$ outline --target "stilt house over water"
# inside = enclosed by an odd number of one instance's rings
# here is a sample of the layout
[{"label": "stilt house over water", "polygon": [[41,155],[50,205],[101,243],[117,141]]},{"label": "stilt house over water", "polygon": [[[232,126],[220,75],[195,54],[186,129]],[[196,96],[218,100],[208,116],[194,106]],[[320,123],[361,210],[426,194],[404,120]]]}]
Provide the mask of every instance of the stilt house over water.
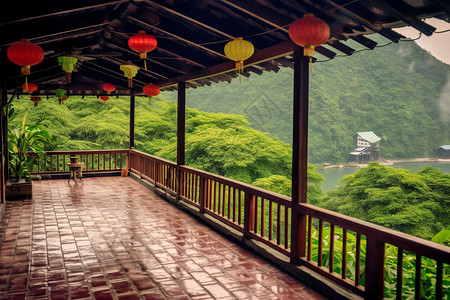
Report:
[{"label": "stilt house over water", "polygon": [[438,159],[450,159],[450,145],[443,145],[435,149],[436,157]]},{"label": "stilt house over water", "polygon": [[380,143],[381,138],[376,135],[372,130],[367,132],[358,132],[354,137],[355,143],[357,148],[349,154],[355,156],[356,163],[360,164],[362,163],[366,163],[370,161],[378,161],[379,157],[380,149],[379,141]]}]

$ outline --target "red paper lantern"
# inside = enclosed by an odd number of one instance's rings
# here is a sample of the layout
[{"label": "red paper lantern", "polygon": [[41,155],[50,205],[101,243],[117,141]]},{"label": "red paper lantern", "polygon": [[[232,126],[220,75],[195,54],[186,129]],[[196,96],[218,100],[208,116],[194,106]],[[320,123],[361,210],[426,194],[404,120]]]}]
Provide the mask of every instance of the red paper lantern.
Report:
[{"label": "red paper lantern", "polygon": [[100,99],[106,102],[109,98],[109,96],[100,96]]},{"label": "red paper lantern", "polygon": [[140,58],[143,59],[147,57],[147,52],[151,51],[155,49],[157,45],[157,40],[152,36],[145,33],[145,31],[139,31],[139,33],[129,38],[128,43],[129,47],[140,54]]},{"label": "red paper lantern", "polygon": [[150,101],[152,97],[152,96],[156,96],[160,94],[160,89],[159,87],[155,85],[150,83],[151,84],[148,84],[143,87],[143,91],[149,98]]},{"label": "red paper lantern", "polygon": [[108,83],[106,83],[103,85],[103,89],[108,93],[106,94],[109,94],[116,89],[116,86],[112,84]]},{"label": "red paper lantern", "polygon": [[43,60],[44,54],[43,49],[39,46],[30,42],[28,39],[23,39],[20,41],[10,45],[7,50],[7,55],[10,61],[16,64],[21,66],[21,71],[22,75],[30,75],[30,66],[35,65],[39,63]]},{"label": "red paper lantern", "polygon": [[289,35],[292,41],[298,45],[304,48],[304,56],[310,56],[314,55],[314,48],[324,43],[329,39],[330,33],[330,29],[327,23],[321,19],[317,18],[312,14],[305,14],[303,18],[297,20],[292,23],[289,29]]},{"label": "red paper lantern", "polygon": [[24,92],[28,92],[30,94],[38,89],[38,88],[37,84],[33,83],[24,83],[22,86],[22,87],[24,91]]}]

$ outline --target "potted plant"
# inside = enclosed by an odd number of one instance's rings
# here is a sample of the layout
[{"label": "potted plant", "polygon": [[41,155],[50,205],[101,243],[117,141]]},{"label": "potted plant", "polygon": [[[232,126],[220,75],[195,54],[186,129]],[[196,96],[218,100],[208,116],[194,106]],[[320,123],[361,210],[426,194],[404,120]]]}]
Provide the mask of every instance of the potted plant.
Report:
[{"label": "potted plant", "polygon": [[6,193],[8,198],[17,197],[31,197],[31,173],[32,167],[35,161],[36,157],[43,155],[45,147],[51,146],[52,144],[50,134],[45,130],[40,129],[37,125],[27,126],[25,125],[26,117],[25,115],[21,127],[9,130],[8,133],[8,145],[9,163],[10,179],[7,185]]}]

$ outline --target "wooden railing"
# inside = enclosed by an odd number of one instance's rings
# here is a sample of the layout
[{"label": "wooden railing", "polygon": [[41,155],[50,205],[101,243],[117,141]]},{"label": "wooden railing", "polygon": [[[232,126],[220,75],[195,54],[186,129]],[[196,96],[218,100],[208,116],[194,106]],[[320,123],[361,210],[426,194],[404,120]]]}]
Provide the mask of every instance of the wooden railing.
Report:
[{"label": "wooden railing", "polygon": [[[435,299],[443,299],[443,278],[444,270],[448,270],[450,262],[450,248],[393,230],[304,203],[294,204],[288,197],[237,181],[186,166],[178,166],[174,163],[132,149],[130,153],[129,166],[131,171],[152,182],[157,186],[198,208],[199,212],[207,214],[229,225],[243,233],[244,237],[255,239],[282,253],[291,257],[291,261],[295,261],[328,278],[345,288],[368,299],[378,299],[383,297],[390,282],[385,282],[386,261],[392,258],[392,248],[396,254],[394,273],[399,274],[394,285],[396,290],[395,295],[397,300],[405,296],[403,287],[404,257],[415,257],[415,266],[414,291],[416,299],[420,299],[422,290],[422,258],[433,261],[437,267],[434,281]],[[298,226],[291,220],[300,220],[305,217],[307,221],[306,232],[300,232],[306,241],[304,257],[295,257],[291,250],[291,228]],[[298,218],[292,218],[293,210],[298,213]]]},{"label": "wooden railing", "polygon": [[70,163],[70,157],[75,156],[79,158],[79,162],[84,162],[83,172],[105,172],[118,171],[127,168],[127,161],[129,150],[125,150],[99,150],[77,151],[47,151],[44,156],[36,158],[36,162],[31,173],[36,175],[49,174],[68,173],[69,171],[68,163]]}]

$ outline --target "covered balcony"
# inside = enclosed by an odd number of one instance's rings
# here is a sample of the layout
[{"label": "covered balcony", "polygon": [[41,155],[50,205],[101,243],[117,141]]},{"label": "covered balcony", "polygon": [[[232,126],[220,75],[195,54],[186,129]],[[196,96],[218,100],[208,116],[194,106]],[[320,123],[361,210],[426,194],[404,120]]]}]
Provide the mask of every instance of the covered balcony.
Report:
[{"label": "covered balcony", "polygon": [[[440,1],[410,4],[410,1],[351,1],[347,3],[328,1],[208,1],[195,2],[151,1],[73,2],[44,7],[37,3],[24,10],[10,8],[2,13],[1,97],[3,108],[7,108],[20,92],[25,79],[39,84],[38,98],[55,94],[63,88],[67,95],[130,96],[129,148],[117,150],[47,152],[35,165],[33,173],[48,179],[34,182],[32,199],[6,201],[8,175],[7,135],[8,117],[1,113],[1,139],[2,145],[0,249],[0,298],[61,299],[321,299],[382,299],[386,289],[395,290],[396,299],[404,297],[403,285],[406,253],[414,257],[414,287],[415,298],[420,300],[424,277],[423,260],[432,261],[437,266],[432,282],[436,299],[445,298],[444,272],[450,262],[450,249],[444,246],[314,206],[307,203],[307,160],[309,68],[314,59],[303,55],[303,49],[289,40],[288,25],[311,11],[330,25],[331,35],[325,45],[316,47],[318,53],[331,59],[339,52],[349,56],[355,51],[340,41],[350,39],[372,50],[376,43],[363,35],[378,33],[394,42],[403,37],[391,28],[409,25],[430,36],[435,29],[420,18],[436,16],[449,19],[449,6]],[[294,68],[293,115],[292,197],[288,197],[185,165],[185,123],[186,89],[273,70],[281,66]],[[177,161],[168,161],[134,149],[135,98],[149,82],[163,90],[177,90]],[[145,30],[162,38],[153,57],[142,58],[146,65],[132,79],[122,76],[120,69],[129,60],[135,60],[140,54],[128,49],[127,42],[132,33]],[[30,75],[21,75],[18,67],[7,60],[6,48],[24,36],[45,49],[45,61],[33,67]],[[229,60],[215,42],[254,35],[255,52],[245,63],[243,73],[237,75],[235,62]],[[68,161],[75,155],[84,165],[82,182],[68,181]],[[77,58],[76,71],[68,76],[60,71],[56,56],[67,55]],[[396,270],[386,270],[387,246],[396,248]],[[110,95],[101,89],[106,81],[118,87]],[[396,282],[385,282],[386,271],[396,272]]]}]

